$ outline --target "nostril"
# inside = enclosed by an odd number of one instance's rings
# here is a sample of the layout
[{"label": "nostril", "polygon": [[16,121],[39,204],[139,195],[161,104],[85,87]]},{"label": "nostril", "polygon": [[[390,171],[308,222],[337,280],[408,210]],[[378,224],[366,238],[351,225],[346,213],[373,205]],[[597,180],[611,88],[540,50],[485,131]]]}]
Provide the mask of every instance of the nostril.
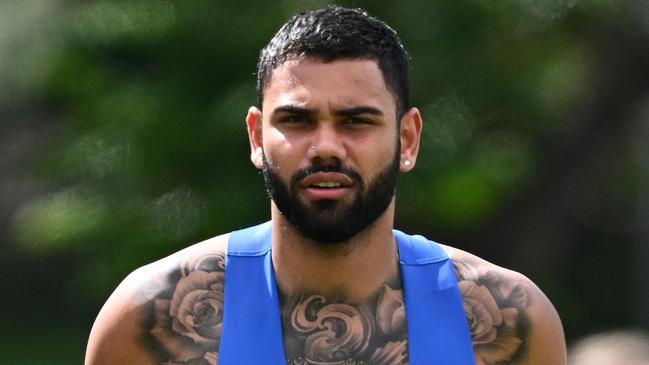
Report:
[{"label": "nostril", "polygon": [[345,143],[341,139],[336,136],[328,136],[328,138],[320,138],[317,142],[313,142],[308,145],[308,155],[310,159],[319,158],[328,161],[334,159],[345,160],[347,153]]},{"label": "nostril", "polygon": [[341,158],[334,156],[325,157],[318,155],[311,158],[311,162],[315,165],[320,165],[322,171],[340,171],[340,167],[342,164]]}]

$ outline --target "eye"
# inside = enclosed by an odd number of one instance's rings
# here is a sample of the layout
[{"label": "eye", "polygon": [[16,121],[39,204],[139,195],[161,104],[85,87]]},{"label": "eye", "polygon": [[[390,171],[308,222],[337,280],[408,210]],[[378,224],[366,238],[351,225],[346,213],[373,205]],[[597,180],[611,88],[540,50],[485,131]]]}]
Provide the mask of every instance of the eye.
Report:
[{"label": "eye", "polygon": [[304,115],[294,114],[288,114],[290,115],[283,116],[280,120],[280,122],[284,123],[293,124],[297,124],[308,123],[309,121],[308,117]]},{"label": "eye", "polygon": [[358,126],[369,125],[374,124],[372,120],[364,118],[356,117],[350,117],[343,120],[343,124],[345,125],[354,126]]}]

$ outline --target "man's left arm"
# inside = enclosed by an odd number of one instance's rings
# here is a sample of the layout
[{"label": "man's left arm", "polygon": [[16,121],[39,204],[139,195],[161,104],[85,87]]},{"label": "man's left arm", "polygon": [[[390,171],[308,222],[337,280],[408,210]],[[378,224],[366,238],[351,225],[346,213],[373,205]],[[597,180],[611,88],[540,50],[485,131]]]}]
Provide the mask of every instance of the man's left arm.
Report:
[{"label": "man's left arm", "polygon": [[529,326],[529,330],[527,338],[527,344],[520,364],[540,365],[567,364],[566,345],[564,333],[560,318],[556,310],[549,300],[539,288],[527,278],[522,277],[528,287],[530,300],[528,308]]},{"label": "man's left arm", "polygon": [[566,365],[566,348],[564,335],[560,319],[552,304],[539,288],[530,280],[521,274],[498,267],[474,256],[458,250],[452,250],[452,257],[471,333],[476,361],[476,365],[513,365],[517,364],[534,365]]}]

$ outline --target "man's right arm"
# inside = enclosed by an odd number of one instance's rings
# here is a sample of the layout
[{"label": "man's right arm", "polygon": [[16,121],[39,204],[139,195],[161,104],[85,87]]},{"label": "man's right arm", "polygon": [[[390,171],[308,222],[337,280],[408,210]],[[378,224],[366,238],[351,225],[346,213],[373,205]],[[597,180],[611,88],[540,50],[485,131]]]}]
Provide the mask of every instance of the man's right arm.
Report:
[{"label": "man's right arm", "polygon": [[89,338],[85,361],[85,365],[126,364],[199,363],[216,365],[221,332],[225,263],[225,237],[221,236],[194,246],[160,261],[137,270],[128,276],[110,297],[98,315]]},{"label": "man's right arm", "polygon": [[137,281],[138,271],[132,274],[118,287],[105,304],[99,314],[93,326],[88,342],[85,361],[85,365],[122,364],[160,364],[156,360],[153,352],[145,344],[145,329],[143,325],[151,304],[138,295]]}]

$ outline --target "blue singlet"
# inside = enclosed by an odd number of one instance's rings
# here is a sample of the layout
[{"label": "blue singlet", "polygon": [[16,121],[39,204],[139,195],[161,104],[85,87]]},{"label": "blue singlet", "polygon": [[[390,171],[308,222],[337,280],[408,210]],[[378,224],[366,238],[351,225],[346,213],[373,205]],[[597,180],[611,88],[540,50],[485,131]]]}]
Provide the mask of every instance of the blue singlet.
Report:
[{"label": "blue singlet", "polygon": [[[267,222],[261,225],[234,232],[230,236],[226,261],[223,325],[218,360],[219,365],[253,365],[266,364],[275,365],[286,364],[283,343],[281,317],[278,294],[271,259],[271,223]],[[439,245],[420,236],[410,236],[394,229],[399,253],[407,323],[409,364],[414,365],[474,365],[473,350],[462,301],[451,260]]]}]

